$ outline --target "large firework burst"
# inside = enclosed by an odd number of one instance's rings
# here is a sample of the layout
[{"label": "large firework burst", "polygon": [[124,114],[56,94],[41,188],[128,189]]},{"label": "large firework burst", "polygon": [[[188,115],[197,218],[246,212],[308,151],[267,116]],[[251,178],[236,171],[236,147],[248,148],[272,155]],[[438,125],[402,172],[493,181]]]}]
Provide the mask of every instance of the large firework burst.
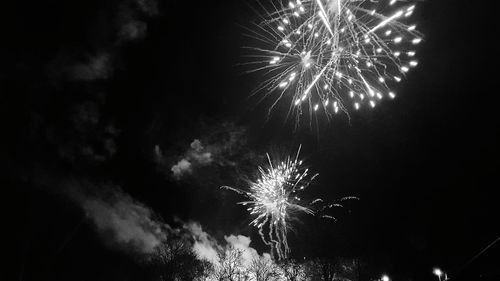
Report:
[{"label": "large firework burst", "polygon": [[335,207],[342,207],[339,202],[350,199],[354,199],[354,197],[345,197],[339,200],[335,203],[325,204],[322,199],[317,199],[307,202],[300,197],[300,193],[305,190],[318,174],[310,174],[308,168],[303,167],[303,161],[298,159],[300,151],[300,146],[295,156],[287,156],[284,161],[273,161],[267,153],[268,162],[267,167],[258,167],[258,179],[254,181],[250,181],[248,190],[224,186],[222,188],[231,190],[245,196],[247,200],[238,203],[247,207],[247,211],[254,217],[250,224],[258,229],[260,235],[264,243],[271,247],[271,254],[276,254],[278,259],[286,258],[290,250],[287,240],[287,233],[291,228],[290,222],[297,219],[297,215],[301,213],[312,215],[318,215],[325,218],[334,219],[336,218],[325,214],[325,210]]},{"label": "large firework burst", "polygon": [[273,101],[269,111],[281,100],[286,97],[290,104],[289,113],[296,113],[297,122],[304,113],[312,114],[317,111],[325,112],[328,117],[341,111],[347,113],[350,108],[357,110],[365,106],[374,107],[384,98],[394,98],[395,94],[391,89],[394,83],[400,82],[409,70],[417,65],[415,46],[421,42],[423,36],[416,30],[416,26],[408,22],[416,7],[412,0],[296,0],[280,2],[270,11],[266,8],[262,22],[256,24],[256,28],[249,29],[251,37],[258,40],[260,46],[248,47],[252,52],[250,59],[251,71],[265,71],[267,79],[257,87],[256,92],[264,92],[266,97],[270,96]]}]

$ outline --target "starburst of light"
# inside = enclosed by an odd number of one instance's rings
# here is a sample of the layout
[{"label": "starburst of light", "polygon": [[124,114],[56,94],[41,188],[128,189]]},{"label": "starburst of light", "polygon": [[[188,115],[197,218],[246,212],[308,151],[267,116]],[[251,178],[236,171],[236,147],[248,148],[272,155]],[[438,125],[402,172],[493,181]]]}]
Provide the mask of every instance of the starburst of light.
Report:
[{"label": "starburst of light", "polygon": [[[297,215],[301,213],[311,215],[316,215],[330,219],[335,219],[334,217],[325,214],[325,210],[335,207],[342,207],[341,203],[336,203],[324,204],[323,199],[316,199],[309,202],[301,199],[300,194],[305,190],[318,174],[310,174],[308,168],[303,167],[303,161],[299,160],[300,146],[295,156],[287,156],[284,161],[273,161],[267,153],[268,164],[264,167],[258,167],[258,179],[254,181],[250,181],[248,190],[224,186],[222,188],[231,190],[245,196],[247,200],[238,203],[247,207],[247,211],[254,217],[250,224],[258,229],[260,235],[264,243],[271,248],[271,254],[276,254],[279,259],[286,258],[290,251],[287,239],[287,233],[291,226],[289,221],[297,219]],[[342,201],[350,199],[355,199],[355,197],[345,197],[337,201]]]},{"label": "starburst of light", "polygon": [[257,87],[256,92],[264,92],[266,97],[272,97],[273,101],[268,112],[271,112],[278,102],[285,98],[290,102],[289,113],[294,113],[298,122],[304,113],[311,115],[319,110],[330,116],[340,112],[348,113],[351,108],[357,110],[363,107],[373,108],[385,98],[393,99],[396,95],[390,88],[402,80],[410,70],[418,65],[415,48],[422,40],[422,35],[409,20],[416,7],[412,0],[291,0],[273,4],[273,10],[266,9],[261,23],[256,24],[256,28],[249,29],[251,37],[260,43],[252,47],[248,47],[251,51],[249,72],[264,71],[267,79]]}]

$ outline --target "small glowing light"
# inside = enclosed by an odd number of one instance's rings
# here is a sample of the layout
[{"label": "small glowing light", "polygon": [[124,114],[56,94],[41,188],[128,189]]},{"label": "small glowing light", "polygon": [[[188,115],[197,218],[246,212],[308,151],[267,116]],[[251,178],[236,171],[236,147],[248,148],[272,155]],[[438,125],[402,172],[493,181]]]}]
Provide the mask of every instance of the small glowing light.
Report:
[{"label": "small glowing light", "polygon": [[298,106],[301,100],[299,99],[298,98],[295,102],[295,106]]},{"label": "small glowing light", "polygon": [[319,33],[316,32],[314,35],[314,37],[317,37],[315,38],[319,37]]},{"label": "small glowing light", "polygon": [[324,90],[327,90],[328,89],[328,85],[326,83],[323,87]]},{"label": "small glowing light", "polygon": [[402,37],[398,37],[394,38],[394,43],[400,43],[402,41]]},{"label": "small glowing light", "polygon": [[354,106],[357,111],[360,107],[359,103],[355,102],[357,103],[354,103]]},{"label": "small glowing light", "polygon": [[389,276],[385,275],[383,275],[381,279],[381,281],[390,281],[390,280]]},{"label": "small glowing light", "polygon": [[395,57],[399,57],[401,53],[399,51],[395,51],[397,52],[394,52],[394,55]]},{"label": "small glowing light", "polygon": [[394,5],[392,4],[396,3],[396,0],[391,0],[389,4],[390,5]]},{"label": "small glowing light", "polygon": [[285,81],[285,82],[280,83],[279,86],[281,88],[283,88],[287,86],[288,82]]},{"label": "small glowing light", "polygon": [[381,53],[383,49],[381,48],[377,48],[376,51],[377,53]]},{"label": "small glowing light", "polygon": [[289,20],[286,18],[284,19],[283,20],[283,21],[285,24],[289,24]]},{"label": "small glowing light", "polygon": [[372,100],[370,100],[370,105],[373,109],[376,105],[375,102]]},{"label": "small glowing light", "polygon": [[397,76],[394,76],[394,79],[398,82],[402,81],[401,80],[401,78]]},{"label": "small glowing light", "polygon": [[313,27],[313,25],[309,23],[308,26],[309,29],[312,29]]},{"label": "small glowing light", "polygon": [[360,96],[359,94],[360,100],[364,100],[365,96],[364,94],[360,94]]},{"label": "small glowing light", "polygon": [[410,66],[414,67],[418,65],[418,62],[416,61],[410,61],[409,65],[410,63]]},{"label": "small glowing light", "polygon": [[404,67],[401,67],[401,71],[404,72],[408,72],[409,70],[410,69],[406,66],[402,66]]},{"label": "small glowing light", "polygon": [[354,92],[352,91],[350,91],[349,94],[351,98],[354,98]]},{"label": "small glowing light", "polygon": [[284,27],[282,26],[278,26],[278,30],[280,31],[284,31]]},{"label": "small glowing light", "polygon": [[377,93],[377,97],[380,101],[383,97],[381,93]]},{"label": "small glowing light", "polygon": [[383,83],[385,80],[383,77],[380,77],[378,78],[379,82]]},{"label": "small glowing light", "polygon": [[314,107],[314,111],[317,111],[319,107],[319,106],[317,103]]},{"label": "small glowing light", "polygon": [[412,40],[412,44],[416,45],[417,44],[418,44],[423,40],[420,38],[416,38]]},{"label": "small glowing light", "polygon": [[440,268],[436,268],[433,270],[433,274],[434,274],[439,277],[441,277],[443,274],[442,270],[438,269]]},{"label": "small glowing light", "polygon": [[392,30],[387,30],[385,33],[386,36],[389,36],[392,32]]},{"label": "small glowing light", "polygon": [[373,66],[372,65],[372,63],[370,62],[366,62],[366,66],[369,67]]},{"label": "small glowing light", "polygon": [[388,94],[391,99],[394,99],[396,97],[395,93],[391,92],[388,93]]},{"label": "small glowing light", "polygon": [[295,4],[293,2],[289,2],[289,4],[290,8],[294,9],[295,8]]},{"label": "small glowing light", "polygon": [[415,30],[416,26],[417,25],[411,25],[413,26],[409,26],[408,29],[410,31],[411,31]]},{"label": "small glowing light", "polygon": [[411,11],[409,11],[405,13],[405,17],[408,17],[412,15],[413,11],[412,9]]},{"label": "small glowing light", "polygon": [[416,54],[415,51],[410,51],[406,53],[408,54],[407,55],[410,57],[416,56],[414,55]]}]

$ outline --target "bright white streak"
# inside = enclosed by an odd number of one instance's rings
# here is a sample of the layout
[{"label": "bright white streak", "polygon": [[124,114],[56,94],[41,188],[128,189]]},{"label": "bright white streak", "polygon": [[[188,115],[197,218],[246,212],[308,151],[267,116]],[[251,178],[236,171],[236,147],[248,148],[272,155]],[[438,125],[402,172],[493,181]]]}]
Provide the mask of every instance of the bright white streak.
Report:
[{"label": "bright white streak", "polygon": [[365,85],[366,89],[367,87],[368,93],[372,96],[374,96],[374,94],[373,90],[366,80],[365,79],[363,75],[362,76],[361,71],[360,69],[356,67],[357,70],[360,77]]},{"label": "bright white streak", "polygon": [[311,83],[306,90],[305,89],[304,95],[307,95],[315,84],[316,84],[319,79],[323,74],[325,70],[329,67],[330,63],[328,63],[315,78]]},{"label": "bright white streak", "polygon": [[366,33],[369,34],[384,26],[391,21],[399,17],[404,13],[402,12],[404,11],[400,10],[390,17],[386,19],[373,28],[369,31]]},{"label": "bright white streak", "polygon": [[[331,28],[331,26],[327,18],[325,9],[324,8],[321,2],[321,0],[316,0],[317,3],[320,8],[321,12],[320,13],[320,17],[327,28],[329,32],[333,37],[334,35],[334,34]],[[340,6],[340,3],[339,4]],[[340,9],[339,10],[340,12]]]}]

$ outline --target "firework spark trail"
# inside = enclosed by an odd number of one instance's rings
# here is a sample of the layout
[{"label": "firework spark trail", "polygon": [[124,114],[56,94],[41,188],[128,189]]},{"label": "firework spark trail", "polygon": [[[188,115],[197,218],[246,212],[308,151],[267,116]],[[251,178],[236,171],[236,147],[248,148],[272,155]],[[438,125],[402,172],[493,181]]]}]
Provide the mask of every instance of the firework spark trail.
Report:
[{"label": "firework spark trail", "polygon": [[[240,205],[248,206],[247,210],[254,218],[249,224],[256,227],[263,241],[266,245],[270,246],[272,255],[276,254],[278,259],[282,259],[287,257],[290,251],[287,238],[287,233],[291,227],[289,222],[293,219],[300,213],[334,219],[334,217],[324,214],[326,210],[336,207],[343,207],[337,203],[323,204],[323,199],[316,199],[311,202],[307,202],[299,197],[301,192],[305,190],[318,174],[310,175],[308,169],[303,167],[303,161],[298,159],[300,152],[300,146],[294,158],[289,156],[283,161],[274,161],[267,155],[268,160],[267,167],[258,167],[258,180],[249,182],[249,186],[248,190],[224,186],[222,188],[230,190],[246,197],[246,201],[239,202]],[[342,201],[356,198],[355,197],[346,197],[339,200]],[[267,228],[267,235],[264,233]]]},{"label": "firework spark trail", "polygon": [[249,30],[251,37],[263,45],[259,47],[248,47],[252,53],[249,57],[250,72],[257,71],[265,71],[266,80],[257,87],[255,92],[264,92],[265,97],[275,97],[270,110],[285,97],[290,97],[290,111],[296,114],[297,122],[308,109],[310,114],[321,109],[329,117],[341,111],[348,113],[349,107],[345,101],[350,99],[353,108],[357,110],[366,105],[374,107],[385,97],[394,98],[395,94],[391,90],[394,84],[401,81],[409,70],[418,65],[415,48],[422,40],[422,34],[416,31],[416,25],[409,25],[408,20],[415,10],[415,0],[301,0],[284,1],[273,5],[274,11],[266,10],[261,23],[255,24],[257,28]]}]

